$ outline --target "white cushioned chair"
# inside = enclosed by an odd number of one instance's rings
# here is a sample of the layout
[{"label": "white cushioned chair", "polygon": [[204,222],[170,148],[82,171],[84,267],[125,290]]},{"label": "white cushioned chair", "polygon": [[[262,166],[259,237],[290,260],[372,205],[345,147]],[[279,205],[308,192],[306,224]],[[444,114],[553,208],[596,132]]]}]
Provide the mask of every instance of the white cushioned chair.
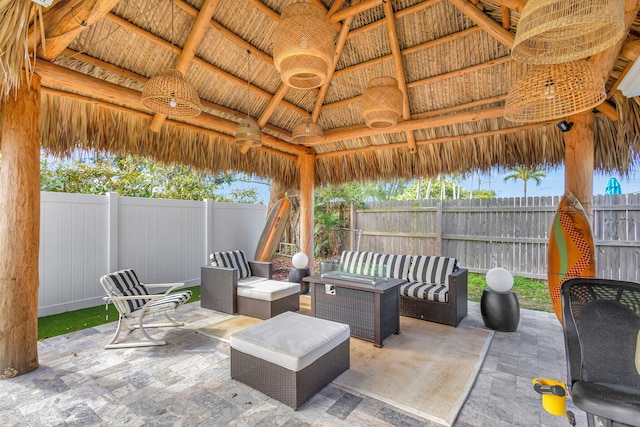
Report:
[{"label": "white cushioned chair", "polygon": [[[133,269],[126,269],[102,276],[100,282],[106,293],[105,301],[113,303],[120,314],[116,331],[112,339],[104,348],[140,347],[147,346],[165,345],[166,341],[156,339],[150,336],[145,328],[180,326],[185,324],[174,321],[167,313],[173,311],[188,301],[192,295],[191,291],[185,291],[169,293],[175,289],[184,286],[184,283],[142,284]],[[130,330],[139,329],[146,341],[117,343],[118,338],[123,328]],[[167,323],[144,324],[145,318],[160,313],[164,315]],[[163,294],[150,294],[148,289],[168,288]],[[126,320],[137,321],[137,324],[128,324]]]}]

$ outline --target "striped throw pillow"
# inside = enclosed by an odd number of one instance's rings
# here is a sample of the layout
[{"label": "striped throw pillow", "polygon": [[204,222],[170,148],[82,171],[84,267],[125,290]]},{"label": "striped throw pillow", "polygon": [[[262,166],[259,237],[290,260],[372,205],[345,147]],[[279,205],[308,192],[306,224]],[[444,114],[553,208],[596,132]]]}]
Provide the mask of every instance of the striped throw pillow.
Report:
[{"label": "striped throw pillow", "polygon": [[[104,287],[108,288],[108,294],[115,296],[132,296],[149,295],[147,288],[139,281],[133,269],[125,269],[104,276],[102,282]],[[130,314],[134,311],[142,308],[149,299],[137,299],[125,301],[121,306],[126,309],[126,314]]]},{"label": "striped throw pillow", "polygon": [[384,254],[379,254],[379,255],[376,261],[377,264],[383,266],[384,277],[407,280],[411,260],[412,256],[408,255]]},{"label": "striped throw pillow", "polygon": [[420,256],[414,256],[409,270],[408,277],[408,282],[417,282],[433,284],[448,284],[448,276],[457,269],[457,259],[439,256]]},{"label": "striped throw pillow", "polygon": [[218,252],[213,253],[213,260],[211,265],[214,266],[229,268],[233,268],[238,270],[238,279],[245,278],[251,276],[251,270],[244,251],[240,250],[234,250],[236,251]]}]

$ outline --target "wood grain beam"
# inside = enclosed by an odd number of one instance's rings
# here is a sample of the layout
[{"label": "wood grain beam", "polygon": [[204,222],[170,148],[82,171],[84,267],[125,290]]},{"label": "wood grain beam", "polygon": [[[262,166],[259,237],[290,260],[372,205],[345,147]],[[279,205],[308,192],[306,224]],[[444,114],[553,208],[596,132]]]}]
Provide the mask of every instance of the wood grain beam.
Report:
[{"label": "wood grain beam", "polygon": [[527,2],[527,0],[499,0],[499,2],[502,6],[518,12],[521,13],[523,9]]},{"label": "wood grain beam", "polygon": [[344,20],[335,48],[333,62],[332,66],[329,71],[325,84],[321,87],[317,98],[314,107],[311,117],[313,122],[316,124],[331,83],[334,76],[335,70],[345,45],[352,21],[353,21],[353,16],[349,16]]},{"label": "wood grain beam", "polygon": [[[407,86],[404,67],[402,61],[402,56],[395,23],[395,17],[392,4],[389,0],[383,4],[383,9],[385,13],[385,18],[388,38],[392,54],[394,66],[395,74],[398,81],[398,85],[403,94],[403,103],[402,116],[405,121],[411,118],[411,114],[407,90]],[[406,138],[410,154],[416,154],[416,143],[413,131],[406,131]]]},{"label": "wood grain beam", "polygon": [[[502,135],[541,128],[555,123],[555,121],[542,122],[515,127],[480,132],[462,135],[437,138],[417,141],[417,145],[423,146],[440,143],[461,141],[498,135]],[[316,155],[317,159],[327,158],[370,151],[386,150],[403,148],[407,147],[407,143],[392,143],[394,144],[375,145],[345,150],[341,150],[322,153]]]},{"label": "wood grain beam", "polygon": [[46,50],[43,50],[39,31],[32,30],[29,39],[41,44],[37,52],[37,56],[51,61],[66,48],[77,36],[103,17],[117,4],[119,0],[62,0],[45,9],[43,15],[45,42]]},{"label": "wood grain beam", "polygon": [[[108,82],[41,60],[36,63],[36,73],[41,76],[42,84],[51,87],[66,91],[80,93],[90,98],[140,111],[149,111],[141,104],[141,92]],[[233,135],[237,126],[236,122],[210,115],[205,112],[198,116],[187,118],[183,118],[179,121],[200,128],[215,130]],[[313,152],[306,148],[290,143],[268,134],[263,134],[262,140],[264,144],[278,150],[294,154],[305,154]]]},{"label": "wood grain beam", "polygon": [[[155,44],[171,51],[180,53],[182,49],[147,31],[125,20],[114,14],[108,14],[104,17],[143,38]],[[247,82],[235,76],[220,69],[196,56],[193,59],[194,62],[207,69],[220,77],[232,82],[240,86],[245,87]],[[249,89],[253,92],[262,97],[270,99],[272,94],[252,84]],[[287,101],[283,101],[282,105],[291,110],[303,115],[308,114],[305,110]]]},{"label": "wood grain beam", "polygon": [[454,113],[466,109],[475,108],[494,103],[502,102],[506,99],[507,95],[501,95],[492,97],[454,106],[412,115],[412,119],[417,119],[433,117]]},{"label": "wood grain beam", "polygon": [[466,0],[449,0],[449,2],[479,26],[483,28],[486,32],[510,49],[513,47],[515,35],[504,28],[499,24]]},{"label": "wood grain beam", "polygon": [[630,61],[635,61],[640,55],[640,39],[633,39],[626,42],[623,46],[620,52],[620,55]]},{"label": "wood grain beam", "polygon": [[510,29],[511,25],[510,20],[511,22],[510,14],[510,10],[509,8],[505,6],[501,6],[501,13],[502,27],[508,30]]},{"label": "wood grain beam", "polygon": [[259,0],[249,0],[247,1],[259,10],[259,11],[276,22],[279,22],[281,19],[280,14],[275,11],[263,3]]},{"label": "wood grain beam", "polygon": [[344,20],[350,17],[354,17],[358,14],[378,6],[383,3],[383,0],[364,0],[354,5],[337,12],[333,14],[329,17],[329,22],[339,22]]},{"label": "wood grain beam", "polygon": [[257,122],[260,128],[264,127],[267,123],[269,119],[280,103],[288,91],[290,87],[281,82],[280,85],[270,100],[267,106],[261,115]]},{"label": "wood grain beam", "polygon": [[[252,45],[241,37],[231,31],[213,19],[209,23],[209,27],[216,30],[226,38],[244,50],[248,50],[255,56],[261,59],[265,62],[272,65],[274,64],[273,58],[268,54]],[[184,11],[194,17],[198,16],[198,10],[182,0],[174,0],[174,3]]]},{"label": "wood grain beam", "polygon": [[[115,75],[130,79],[144,84],[149,78],[119,67],[88,55],[67,48],[61,53],[83,62],[105,70]],[[246,114],[236,110],[216,104],[206,100],[201,100],[201,105],[206,109],[215,111],[232,116],[239,121],[246,116]],[[291,132],[271,124],[266,124],[261,127],[283,135],[290,136]]]},{"label": "wood grain beam", "polygon": [[[398,123],[395,127],[380,129],[373,129],[363,125],[359,125],[341,128],[337,128],[325,131],[325,140],[322,144],[334,143],[339,141],[356,138],[417,130],[470,122],[487,119],[500,118],[504,111],[504,107],[494,107],[485,109],[423,119],[413,119]],[[320,143],[312,145],[322,145]]]},{"label": "wood grain beam", "polygon": [[[175,69],[185,75],[195,56],[196,51],[203,38],[219,2],[219,0],[205,0],[197,16],[194,24],[181,51],[176,64]],[[159,132],[168,115],[161,113],[156,113],[151,122],[149,129],[154,132]]]}]

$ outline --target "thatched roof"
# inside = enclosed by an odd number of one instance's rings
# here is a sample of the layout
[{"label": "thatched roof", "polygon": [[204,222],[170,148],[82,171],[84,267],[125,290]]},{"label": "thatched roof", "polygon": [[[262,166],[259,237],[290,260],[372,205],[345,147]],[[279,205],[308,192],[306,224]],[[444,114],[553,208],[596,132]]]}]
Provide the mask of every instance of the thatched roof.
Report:
[{"label": "thatched roof", "polygon": [[[524,0],[312,0],[329,12],[340,55],[328,88],[301,90],[284,87],[274,66],[272,37],[281,12],[293,0],[172,0],[139,0],[97,0],[81,2],[60,0],[43,10],[42,22],[33,6],[29,20],[44,23],[45,44],[39,48],[34,70],[42,78],[42,145],[52,153],[66,155],[78,148],[145,155],[164,162],[181,162],[209,172],[235,170],[279,180],[285,187],[298,187],[297,157],[309,153],[315,156],[316,184],[372,179],[460,173],[497,166],[560,164],[564,158],[564,137],[553,122],[519,125],[503,119],[504,98],[515,81],[531,67],[511,59],[510,52]],[[595,167],[624,173],[640,159],[639,106],[616,91],[618,80],[637,55],[635,36],[640,33],[640,21],[635,20],[622,51],[617,54],[606,87],[612,96],[596,110]],[[192,119],[167,118],[158,134],[148,128],[155,114],[141,105],[139,96],[147,80],[180,61],[188,61],[185,78],[197,91],[203,103],[203,114]],[[408,108],[396,127],[385,130],[368,129],[361,114],[361,96],[370,78],[391,75],[406,85]],[[242,154],[233,143],[234,126],[248,114],[256,119],[264,131],[263,146]],[[295,145],[291,141],[292,128],[311,113],[327,135],[324,143]],[[184,48],[196,34],[194,28],[199,12],[213,11],[192,59]],[[8,4],[33,5],[27,0],[6,0],[0,8]],[[31,40],[41,41],[40,31],[31,29]],[[15,12],[2,22],[20,21]],[[5,73],[4,88],[13,81]]]}]

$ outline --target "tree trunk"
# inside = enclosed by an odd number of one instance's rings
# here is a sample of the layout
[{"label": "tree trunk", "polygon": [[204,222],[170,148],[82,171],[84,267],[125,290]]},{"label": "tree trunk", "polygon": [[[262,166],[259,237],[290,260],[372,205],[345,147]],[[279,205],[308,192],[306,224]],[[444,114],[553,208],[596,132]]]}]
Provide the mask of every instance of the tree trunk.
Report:
[{"label": "tree trunk", "polygon": [[595,115],[590,111],[571,116],[570,120],[574,122],[573,128],[565,134],[565,191],[571,191],[582,204],[588,216],[590,223],[593,221],[592,202],[593,196],[593,182],[595,146],[595,138],[594,134],[595,122]]},{"label": "tree trunk", "polygon": [[314,187],[315,183],[314,156],[306,154],[301,157],[300,177],[300,251],[304,252],[309,258],[309,263],[310,273],[314,274]]},{"label": "tree trunk", "polygon": [[0,378],[7,378],[30,372],[38,367],[37,340],[38,272],[40,218],[40,180],[39,159],[40,137],[40,77],[33,74],[30,91],[24,79],[15,99],[11,95],[6,103],[0,105],[0,136],[2,155],[2,163],[0,169]]}]

